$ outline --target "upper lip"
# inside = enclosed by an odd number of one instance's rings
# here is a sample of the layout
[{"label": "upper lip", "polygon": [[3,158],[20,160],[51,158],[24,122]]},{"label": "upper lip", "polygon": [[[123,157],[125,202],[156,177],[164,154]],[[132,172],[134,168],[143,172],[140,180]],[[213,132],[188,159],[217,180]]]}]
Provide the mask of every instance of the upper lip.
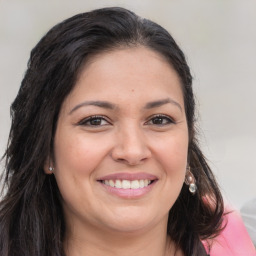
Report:
[{"label": "upper lip", "polygon": [[120,173],[115,173],[104,176],[97,179],[98,181],[107,180],[147,180],[156,180],[157,178],[156,176],[151,174],[142,172],[136,173],[131,173],[124,172]]}]

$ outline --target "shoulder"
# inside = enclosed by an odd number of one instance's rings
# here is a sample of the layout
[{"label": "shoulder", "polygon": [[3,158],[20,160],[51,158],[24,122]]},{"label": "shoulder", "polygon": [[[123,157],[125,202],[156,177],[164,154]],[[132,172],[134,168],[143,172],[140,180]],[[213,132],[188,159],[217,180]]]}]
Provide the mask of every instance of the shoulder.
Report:
[{"label": "shoulder", "polygon": [[256,256],[255,248],[249,236],[241,218],[237,211],[231,211],[224,216],[224,223],[225,227],[219,236],[210,241],[205,241],[203,242],[206,247],[208,243],[211,247],[210,254],[212,256]]}]

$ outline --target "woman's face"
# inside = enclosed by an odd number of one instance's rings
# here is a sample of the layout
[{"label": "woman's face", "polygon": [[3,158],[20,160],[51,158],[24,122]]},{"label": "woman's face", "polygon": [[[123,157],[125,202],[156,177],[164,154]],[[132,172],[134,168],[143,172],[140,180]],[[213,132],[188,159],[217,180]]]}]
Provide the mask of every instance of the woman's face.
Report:
[{"label": "woman's face", "polygon": [[84,68],[73,90],[65,100],[61,109],[54,142],[54,173],[63,201],[64,214],[68,225],[78,229],[84,227],[88,230],[107,230],[127,232],[145,230],[160,225],[166,226],[169,211],[178,197],[183,184],[187,165],[188,131],[180,81],[175,71],[159,54],[143,47],[115,50],[95,57]]}]

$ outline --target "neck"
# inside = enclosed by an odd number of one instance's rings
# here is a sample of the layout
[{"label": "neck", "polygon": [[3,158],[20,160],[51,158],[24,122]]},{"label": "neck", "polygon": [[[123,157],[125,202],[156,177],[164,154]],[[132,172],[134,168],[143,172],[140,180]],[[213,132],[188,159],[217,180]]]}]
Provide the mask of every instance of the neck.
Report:
[{"label": "neck", "polygon": [[74,224],[71,231],[68,227],[67,234],[65,241],[65,250],[67,256],[111,256],[115,255],[122,256],[128,256],[132,255],[141,256],[156,256],[154,255],[162,256],[183,255],[178,252],[175,254],[176,249],[174,244],[166,233],[166,223],[165,223],[143,231],[125,232],[121,232],[110,230],[100,230],[95,227],[91,228],[81,229],[81,225],[78,231]]}]

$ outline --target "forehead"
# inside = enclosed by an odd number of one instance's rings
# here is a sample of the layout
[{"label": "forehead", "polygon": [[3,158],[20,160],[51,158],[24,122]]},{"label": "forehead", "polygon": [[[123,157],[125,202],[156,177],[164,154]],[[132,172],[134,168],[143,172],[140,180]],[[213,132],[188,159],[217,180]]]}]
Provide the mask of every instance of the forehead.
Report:
[{"label": "forehead", "polygon": [[139,100],[143,101],[144,100],[152,101],[159,97],[161,99],[169,96],[173,97],[183,105],[183,97],[180,79],[177,73],[162,55],[154,51],[144,47],[135,47],[131,48],[117,49],[102,53],[90,58],[81,71],[80,75],[74,88],[68,97],[72,101],[82,101],[83,98],[91,100],[107,100],[111,99],[117,102],[121,97],[123,101],[126,99],[130,101]]},{"label": "forehead", "polygon": [[[120,47],[101,52],[95,55],[90,56],[81,70],[78,80],[80,80],[85,74],[89,72],[96,67],[102,66],[107,63],[106,68],[112,69],[114,71],[115,69],[118,70],[121,68],[126,69],[131,71],[132,69],[137,71],[141,71],[145,74],[154,69],[156,71],[163,71],[166,69],[171,70],[176,73],[171,63],[167,61],[167,58],[160,53],[156,51],[145,46],[138,46],[130,47],[120,46]],[[140,69],[136,68],[140,65]]]}]

